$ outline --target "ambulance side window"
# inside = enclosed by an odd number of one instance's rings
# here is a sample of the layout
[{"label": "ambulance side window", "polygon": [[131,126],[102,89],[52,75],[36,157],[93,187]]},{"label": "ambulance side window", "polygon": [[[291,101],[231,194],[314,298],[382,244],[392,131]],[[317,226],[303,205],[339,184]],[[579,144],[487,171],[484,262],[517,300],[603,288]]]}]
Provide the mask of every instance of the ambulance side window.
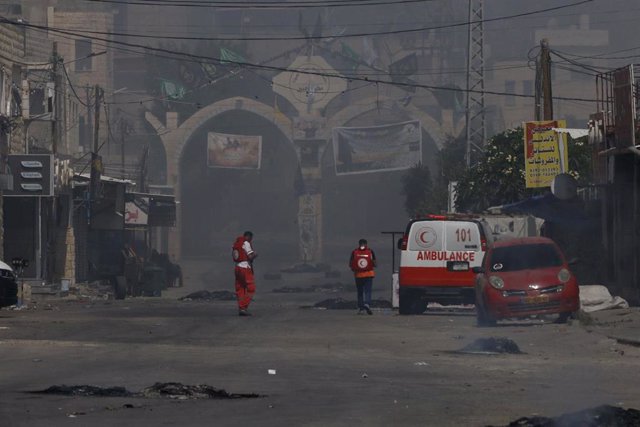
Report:
[{"label": "ambulance side window", "polygon": [[461,221],[450,221],[446,223],[446,251],[480,251],[481,249],[480,232],[477,224],[473,222]]},{"label": "ambulance side window", "polygon": [[408,249],[414,251],[443,251],[443,237],[444,225],[443,221],[418,221],[413,224],[409,234]]}]

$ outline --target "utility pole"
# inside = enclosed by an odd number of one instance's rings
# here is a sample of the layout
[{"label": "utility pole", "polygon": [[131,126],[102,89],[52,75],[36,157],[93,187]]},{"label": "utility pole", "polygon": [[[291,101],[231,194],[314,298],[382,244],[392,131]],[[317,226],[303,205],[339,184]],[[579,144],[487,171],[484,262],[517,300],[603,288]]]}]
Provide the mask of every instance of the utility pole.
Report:
[{"label": "utility pole", "polygon": [[50,106],[51,110],[51,135],[52,153],[57,155],[58,147],[58,128],[59,108],[60,104],[59,99],[60,86],[59,81],[58,70],[59,60],[57,46],[57,42],[53,42],[52,59],[52,75],[53,91],[52,95],[53,99]]},{"label": "utility pole", "polygon": [[468,0],[469,10],[468,45],[466,103],[466,138],[467,142],[466,153],[467,168],[471,167],[473,163],[472,156],[474,149],[482,151],[486,138],[484,82],[484,25],[483,0]]},{"label": "utility pole", "polygon": [[[101,158],[98,153],[99,151],[99,134],[100,110],[102,94],[102,90],[99,85],[95,85],[94,102],[94,128],[93,149],[91,155],[91,171],[90,178],[89,201],[90,210],[92,210],[98,195],[102,170],[102,163]],[[89,222],[91,222],[91,211],[89,217]]]},{"label": "utility pole", "polygon": [[552,82],[551,73],[551,61],[549,45],[547,38],[540,41],[541,50],[536,65],[536,81],[535,104],[535,121],[546,120],[553,120],[554,115],[553,110]]},{"label": "utility pole", "polygon": [[126,128],[125,130],[126,123],[123,117],[123,119],[121,119],[120,127],[121,149],[121,177],[124,181],[125,177],[125,134]]},{"label": "utility pole", "polygon": [[551,70],[551,61],[548,40],[544,39],[541,42],[541,64],[543,80],[542,89],[543,87],[544,111],[544,120],[553,120],[553,100],[552,93]]},{"label": "utility pole", "polygon": [[82,146],[87,148],[91,147],[90,135],[92,134],[92,109],[90,91],[91,88],[89,86],[85,86],[86,102],[87,112],[86,116],[86,120],[84,132],[84,139],[85,140],[81,141]]},{"label": "utility pole", "polygon": [[94,91],[95,102],[94,107],[94,118],[95,122],[94,127],[93,149],[92,153],[97,154],[99,150],[99,123],[101,99],[102,94],[100,86],[96,84]]}]

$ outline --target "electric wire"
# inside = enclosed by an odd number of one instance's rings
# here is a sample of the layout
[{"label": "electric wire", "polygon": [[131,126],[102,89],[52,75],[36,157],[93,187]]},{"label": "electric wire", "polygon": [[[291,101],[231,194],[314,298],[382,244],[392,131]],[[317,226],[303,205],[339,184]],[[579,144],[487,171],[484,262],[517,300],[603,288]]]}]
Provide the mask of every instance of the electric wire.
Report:
[{"label": "electric wire", "polygon": [[[337,39],[387,35],[394,35],[412,33],[473,25],[519,18],[558,10],[573,7],[592,2],[593,0],[581,0],[572,3],[508,15],[498,17],[433,26],[399,30],[393,30],[374,32],[368,32],[347,34],[321,35],[308,35],[292,37],[201,37],[179,36],[160,36],[143,34],[84,30],[82,32],[88,34],[140,38],[162,38],[170,40],[207,41],[272,41],[305,40]],[[58,28],[47,27],[54,31],[61,30]],[[34,25],[25,23],[24,25]]]},{"label": "electric wire", "polygon": [[[571,59],[566,56],[561,54],[554,50],[550,49],[550,53],[551,53],[571,64],[584,69],[593,73],[598,74],[601,72],[603,67],[594,67],[581,63],[575,60]],[[600,70],[596,69],[600,68]]]},{"label": "electric wire", "polygon": [[[349,81],[358,81],[369,82],[400,87],[415,88],[421,88],[431,90],[437,90],[496,95],[503,95],[529,98],[534,96],[523,94],[470,89],[413,83],[395,82],[378,79],[371,79],[367,77],[349,76],[343,76],[338,74],[317,72],[307,70],[293,69],[241,61],[225,60],[225,59],[181,52],[168,49],[148,46],[91,36],[90,38],[109,43],[144,49],[157,52],[188,58],[193,62],[211,62],[219,64],[225,64],[229,63],[237,65],[239,67],[243,67],[283,72],[294,72],[300,74],[313,75],[331,78],[343,79]],[[0,22],[23,26],[32,27],[53,32],[77,37],[83,35],[70,31],[57,29],[21,22],[16,22],[4,17],[0,16]],[[565,99],[584,101],[597,101],[583,98],[569,98],[565,97]],[[580,3],[594,1],[592,0],[586,0]],[[555,99],[562,99],[558,97]]]},{"label": "electric wire", "polygon": [[133,0],[124,1],[122,0],[84,0],[91,3],[102,3],[139,6],[155,6],[178,7],[205,8],[255,9],[292,8],[324,8],[378,6],[384,6],[404,4],[432,2],[436,0],[385,0],[381,1],[369,0],[330,0],[315,2],[271,2],[267,1],[263,2],[250,2],[240,3],[232,1],[220,1],[208,2],[190,1],[186,2],[154,0],[149,1]]},{"label": "electric wire", "polygon": [[61,63],[64,74],[71,89],[73,94],[80,104],[87,108],[90,108],[91,106],[82,100],[77,93],[68,73],[66,67],[64,63]]}]

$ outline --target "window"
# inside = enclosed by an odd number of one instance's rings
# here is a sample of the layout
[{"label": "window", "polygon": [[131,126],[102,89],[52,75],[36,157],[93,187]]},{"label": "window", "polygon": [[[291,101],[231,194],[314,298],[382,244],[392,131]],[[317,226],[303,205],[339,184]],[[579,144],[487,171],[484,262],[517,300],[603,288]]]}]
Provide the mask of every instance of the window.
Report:
[{"label": "window", "polygon": [[523,81],[523,91],[525,95],[529,96],[533,96],[534,94],[533,85],[533,81],[531,80],[527,80]]},{"label": "window", "polygon": [[92,44],[91,40],[87,39],[79,39],[75,41],[75,60],[76,58],[75,67],[75,71],[92,71],[92,57],[88,56],[92,53]]},{"label": "window", "polygon": [[[515,93],[515,90],[516,82],[512,80],[506,80],[505,83],[505,92],[511,94]],[[505,101],[505,105],[510,106],[515,106],[515,98],[516,97],[507,95]]]}]

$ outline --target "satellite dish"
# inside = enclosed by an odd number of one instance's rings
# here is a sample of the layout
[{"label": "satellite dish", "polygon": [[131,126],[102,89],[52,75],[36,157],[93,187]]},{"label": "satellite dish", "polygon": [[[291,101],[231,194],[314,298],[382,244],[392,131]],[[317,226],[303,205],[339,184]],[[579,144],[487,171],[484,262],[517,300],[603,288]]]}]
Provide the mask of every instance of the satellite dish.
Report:
[{"label": "satellite dish", "polygon": [[575,179],[570,175],[565,173],[560,174],[556,175],[551,184],[551,191],[553,195],[559,199],[564,200],[568,200],[573,198],[577,196],[577,183]]}]

